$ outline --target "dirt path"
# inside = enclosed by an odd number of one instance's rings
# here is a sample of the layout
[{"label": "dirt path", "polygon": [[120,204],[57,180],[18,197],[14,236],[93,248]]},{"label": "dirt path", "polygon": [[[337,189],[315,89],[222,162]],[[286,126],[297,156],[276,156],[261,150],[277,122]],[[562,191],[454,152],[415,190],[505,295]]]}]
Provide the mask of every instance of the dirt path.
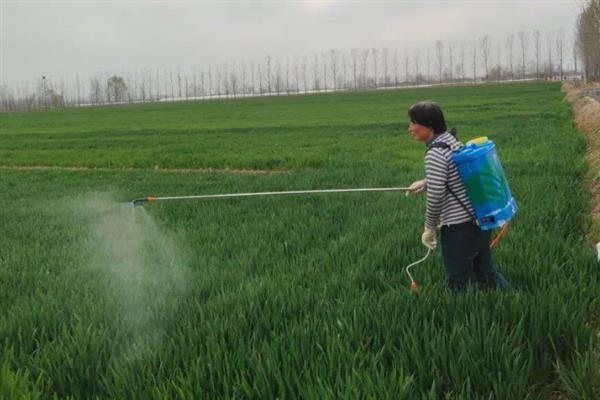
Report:
[{"label": "dirt path", "polygon": [[585,87],[577,87],[569,83],[564,83],[562,89],[565,94],[565,100],[572,104],[574,125],[585,135],[587,142],[586,160],[588,161],[589,165],[588,183],[593,196],[592,211],[593,226],[588,238],[592,243],[596,243],[600,241],[600,85],[598,84]]},{"label": "dirt path", "polygon": [[72,166],[44,166],[40,165],[20,166],[4,166],[0,165],[0,170],[8,170],[23,171],[36,170],[59,171],[106,171],[110,172],[133,171],[148,171],[164,173],[226,173],[244,175],[268,175],[288,172],[285,170],[268,170],[246,169],[231,169],[227,168],[223,169],[207,168],[188,168],[184,169],[170,168],[162,168],[156,167],[152,169],[136,168],[115,168]]}]

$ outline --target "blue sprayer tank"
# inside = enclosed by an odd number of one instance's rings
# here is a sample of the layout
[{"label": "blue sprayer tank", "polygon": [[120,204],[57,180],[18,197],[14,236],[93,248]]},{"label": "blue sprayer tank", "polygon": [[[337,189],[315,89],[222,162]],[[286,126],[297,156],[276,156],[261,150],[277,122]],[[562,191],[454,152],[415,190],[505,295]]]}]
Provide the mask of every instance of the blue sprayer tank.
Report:
[{"label": "blue sprayer tank", "polygon": [[509,187],[494,143],[485,137],[481,137],[470,141],[458,151],[452,153],[452,159],[455,163],[473,208],[479,225],[482,230],[489,230],[501,227],[513,217],[517,211],[517,205]]}]

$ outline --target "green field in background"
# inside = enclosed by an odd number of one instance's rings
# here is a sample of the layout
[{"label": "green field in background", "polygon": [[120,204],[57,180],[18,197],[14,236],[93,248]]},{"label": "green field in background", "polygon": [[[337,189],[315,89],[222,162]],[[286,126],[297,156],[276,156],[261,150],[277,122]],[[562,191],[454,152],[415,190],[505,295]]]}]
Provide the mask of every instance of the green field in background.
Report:
[{"label": "green field in background", "polygon": [[[0,393],[8,397],[53,398],[419,398],[597,398],[600,393],[600,344],[597,337],[600,285],[594,251],[584,239],[589,225],[589,195],[584,186],[584,139],[572,126],[569,106],[563,102],[559,84],[538,83],[153,104],[0,114],[0,310]],[[157,203],[136,210],[126,202],[139,197],[306,189],[403,186],[423,177],[424,146],[407,135],[407,108],[424,99],[434,99],[443,107],[449,127],[456,127],[463,141],[485,134],[495,141],[520,212],[494,254],[494,261],[516,290],[510,294],[472,290],[458,296],[446,290],[439,251],[413,271],[421,292],[412,293],[403,267],[426,254],[420,240],[424,215],[424,197],[390,193],[344,194]],[[26,170],[17,166],[77,167],[82,169]],[[244,174],[218,170],[273,170],[268,174]],[[160,169],[216,169],[212,172],[156,171]]]}]

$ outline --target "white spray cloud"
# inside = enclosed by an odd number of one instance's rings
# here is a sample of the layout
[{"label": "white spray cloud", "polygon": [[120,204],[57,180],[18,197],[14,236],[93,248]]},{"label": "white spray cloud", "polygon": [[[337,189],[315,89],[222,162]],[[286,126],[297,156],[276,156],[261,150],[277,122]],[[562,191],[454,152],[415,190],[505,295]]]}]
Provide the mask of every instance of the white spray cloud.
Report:
[{"label": "white spray cloud", "polygon": [[164,320],[171,316],[187,292],[192,281],[192,274],[187,265],[187,257],[175,235],[160,228],[152,218],[143,208],[134,207],[128,203],[119,203],[104,195],[93,195],[79,202],[79,214],[87,226],[83,252],[88,255],[86,268],[90,268],[102,275],[108,301],[115,306],[115,323],[119,324],[122,330],[131,334],[127,357],[135,357],[147,347],[157,345],[164,334]]}]

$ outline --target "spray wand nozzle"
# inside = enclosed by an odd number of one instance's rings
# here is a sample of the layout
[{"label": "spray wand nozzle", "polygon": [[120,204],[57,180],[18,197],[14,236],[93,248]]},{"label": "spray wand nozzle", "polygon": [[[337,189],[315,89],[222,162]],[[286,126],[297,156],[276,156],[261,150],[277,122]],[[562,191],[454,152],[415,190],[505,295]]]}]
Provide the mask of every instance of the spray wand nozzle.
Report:
[{"label": "spray wand nozzle", "polygon": [[149,197],[136,199],[133,200],[132,203],[134,207],[138,206],[142,206],[142,207],[148,202],[152,203],[156,201],[156,197],[150,196]]}]

